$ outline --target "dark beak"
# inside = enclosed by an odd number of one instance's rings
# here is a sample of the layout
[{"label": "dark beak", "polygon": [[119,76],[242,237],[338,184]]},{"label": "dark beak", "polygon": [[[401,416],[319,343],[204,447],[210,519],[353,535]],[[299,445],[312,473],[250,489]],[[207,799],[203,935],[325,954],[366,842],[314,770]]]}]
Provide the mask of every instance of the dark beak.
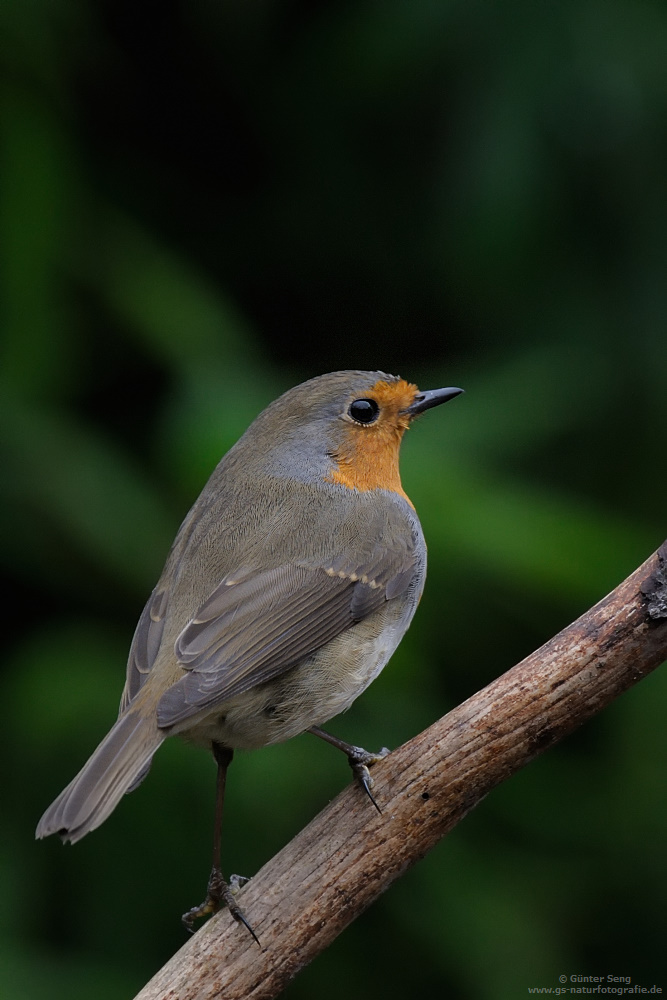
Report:
[{"label": "dark beak", "polygon": [[437,406],[450,400],[464,392],[463,388],[447,387],[418,393],[413,403],[409,406],[405,412],[411,417],[415,417],[430,408]]}]

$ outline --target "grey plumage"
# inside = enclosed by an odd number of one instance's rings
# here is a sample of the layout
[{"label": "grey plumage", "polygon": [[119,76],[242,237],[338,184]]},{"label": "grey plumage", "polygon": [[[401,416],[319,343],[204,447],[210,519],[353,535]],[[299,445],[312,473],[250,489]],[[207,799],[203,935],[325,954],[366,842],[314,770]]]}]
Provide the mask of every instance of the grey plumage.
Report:
[{"label": "grey plumage", "polygon": [[395,449],[397,488],[349,488],[332,477],[345,436],[376,433],[354,425],[346,412],[351,400],[381,389],[388,399],[414,400],[416,388],[383,373],[339,372],[299,385],[266,408],[219,464],[179,530],[160,579],[141,616],[132,643],[118,721],[77,776],[46,811],[37,829],[38,838],[56,832],[73,842],[101,824],[123,795],[143,778],[160,743],[174,732],[204,746],[257,747],[286,739],[343,711],[383,667],[409,624],[423,589],[427,552],[417,516],[400,488],[397,469],[398,445],[407,420],[405,408],[379,414],[394,435],[387,446]]}]

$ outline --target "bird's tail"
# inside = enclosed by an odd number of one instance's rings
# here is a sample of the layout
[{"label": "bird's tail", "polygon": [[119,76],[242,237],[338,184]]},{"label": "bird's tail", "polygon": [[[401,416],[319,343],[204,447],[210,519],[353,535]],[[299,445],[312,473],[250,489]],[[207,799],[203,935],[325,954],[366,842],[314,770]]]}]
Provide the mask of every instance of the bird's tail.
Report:
[{"label": "bird's tail", "polygon": [[158,729],[152,712],[148,718],[141,710],[141,706],[134,704],[123,713],[79,773],[44,813],[37,827],[36,838],[42,838],[58,832],[64,841],[75,842],[97,827],[109,816],[124,794],[139,782],[148,769],[153,755],[167,735]]}]

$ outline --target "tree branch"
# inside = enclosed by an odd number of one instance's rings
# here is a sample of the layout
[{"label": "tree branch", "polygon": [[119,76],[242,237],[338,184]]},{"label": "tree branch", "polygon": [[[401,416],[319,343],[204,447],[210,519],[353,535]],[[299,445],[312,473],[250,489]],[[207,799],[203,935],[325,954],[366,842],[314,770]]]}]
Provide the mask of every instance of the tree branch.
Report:
[{"label": "tree branch", "polygon": [[372,768],[376,794],[383,812],[380,817],[357,786],[351,784],[243,888],[238,899],[262,942],[259,950],[245,929],[236,924],[226,910],[214,916],[149,982],[135,1000],[201,1000],[247,998],[259,1000],[276,997],[290,980],[405,871],[452,829],[490,790],[593,715],[667,659],[667,542],[605,599],[523,661]]}]

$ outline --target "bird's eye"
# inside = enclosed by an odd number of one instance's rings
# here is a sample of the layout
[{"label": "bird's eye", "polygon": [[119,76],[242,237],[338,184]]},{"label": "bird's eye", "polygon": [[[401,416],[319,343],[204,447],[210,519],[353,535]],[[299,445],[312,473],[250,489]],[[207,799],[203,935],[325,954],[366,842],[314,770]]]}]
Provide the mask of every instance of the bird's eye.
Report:
[{"label": "bird's eye", "polygon": [[376,420],[379,413],[379,407],[377,403],[374,399],[363,398],[355,400],[350,404],[348,412],[351,417],[356,421],[363,424],[368,424]]}]

